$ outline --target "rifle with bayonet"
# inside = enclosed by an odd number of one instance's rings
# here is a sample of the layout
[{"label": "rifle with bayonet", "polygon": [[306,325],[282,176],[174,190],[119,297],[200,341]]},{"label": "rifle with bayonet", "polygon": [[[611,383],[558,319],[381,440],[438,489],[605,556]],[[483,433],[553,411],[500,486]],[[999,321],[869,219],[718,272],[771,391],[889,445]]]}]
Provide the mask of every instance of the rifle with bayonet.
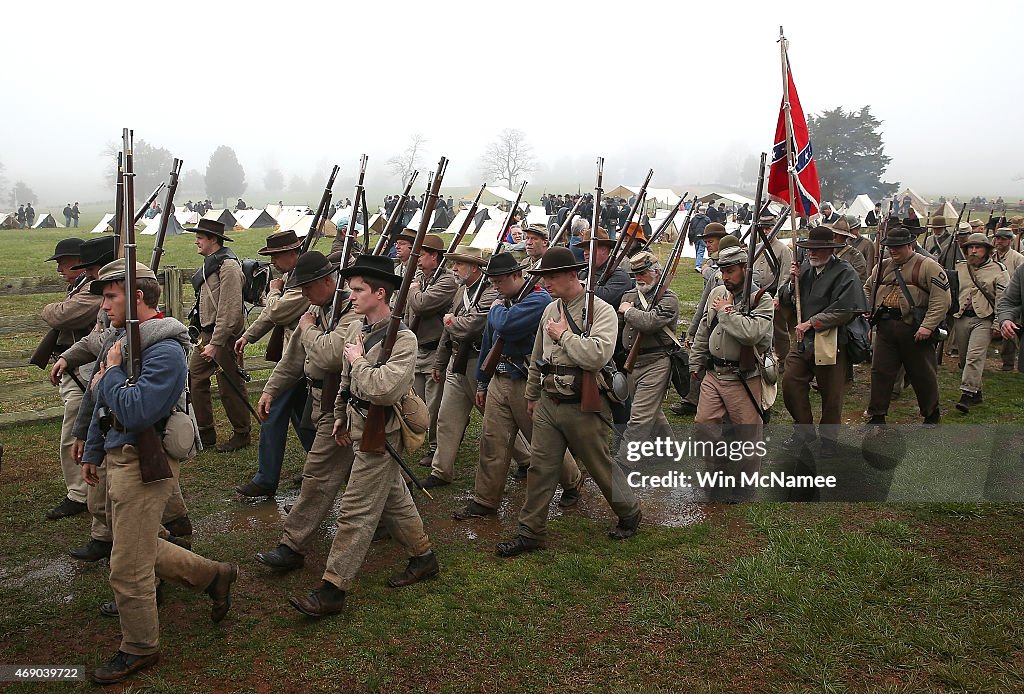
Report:
[{"label": "rifle with bayonet", "polygon": [[[473,341],[468,339],[461,342],[453,357],[452,366],[453,373],[465,374],[469,359],[473,349]],[[486,184],[483,184],[459,232],[453,239],[448,251],[449,254],[453,252],[467,232],[475,214],[480,197]],[[442,265],[439,265],[427,286],[437,281],[442,271]],[[488,282],[487,278],[482,276],[478,281],[478,290],[482,291],[484,284]],[[479,293],[475,291],[477,301],[471,301],[468,311],[476,310]],[[418,326],[420,317],[416,316],[413,320],[413,324]],[[411,327],[415,333],[416,328]]]},{"label": "rifle with bayonet", "polygon": [[[690,216],[688,216],[683,228],[679,234],[667,259],[661,276],[655,286],[651,304],[652,310],[662,300],[676,274],[685,244],[690,223]],[[635,339],[624,362],[623,369],[626,373],[632,371],[638,356],[642,335],[638,330]],[[696,195],[692,204],[696,206]]]},{"label": "rifle with bayonet", "polygon": [[[448,162],[446,158],[442,156],[431,184],[413,246],[392,311],[386,334],[381,344],[378,363],[383,364],[389,360],[393,351],[406,307],[411,286],[415,273],[419,255],[431,216],[435,208],[442,181]],[[387,408],[371,403],[367,413],[360,447],[361,451],[383,453],[386,449],[385,423]]]},{"label": "rifle with bayonet", "polygon": [[[299,257],[316,244],[317,238],[323,226],[323,222],[333,194],[333,185],[340,168],[334,164],[319,205],[313,219],[309,230],[298,250]],[[283,355],[285,326],[275,325],[268,339],[265,353],[265,357],[268,361],[279,362]],[[350,215],[350,228],[346,230],[346,249],[353,222]],[[362,177],[362,171],[359,178],[361,183]]]},{"label": "rifle with bayonet", "polygon": [[[300,247],[300,255],[305,253],[315,246],[322,232],[323,221],[330,204],[331,199],[333,195],[333,186],[339,171],[339,167],[335,164],[333,167],[320,202],[309,230]],[[356,221],[350,215],[350,225]]]},{"label": "rifle with bayonet", "polygon": [[[603,272],[598,281],[598,285],[602,286],[607,283],[616,269],[623,259],[629,247],[627,242],[628,230],[638,209],[642,207],[645,198],[648,185],[654,173],[653,169],[650,169],[632,205],[624,226],[618,235],[616,242],[606,264]],[[592,235],[596,234],[597,228],[596,223],[592,228]],[[595,210],[599,207],[595,201]],[[599,219],[598,215],[595,219]]]},{"label": "rifle with bayonet", "polygon": [[[445,259],[449,255],[454,252],[465,236],[471,224],[481,196],[487,184],[482,184],[480,189],[469,211],[468,215],[461,226],[459,231],[453,237],[444,255],[431,275],[426,281],[424,289],[428,288],[438,281],[445,270]],[[413,318],[409,326],[414,333],[418,332],[418,329],[421,322],[421,316],[416,314]]]},{"label": "rifle with bayonet", "polygon": [[[753,207],[755,218],[752,223],[750,239],[747,245],[747,265],[740,297],[747,316],[752,315],[754,308],[751,297],[753,274],[753,266],[755,261],[758,224],[763,202],[763,196],[765,179],[766,153],[762,152],[760,156],[758,180],[755,195],[755,203]],[[750,372],[756,368],[757,364],[755,352],[752,345],[742,345],[739,354],[739,368],[741,381],[743,377],[742,374]],[[769,248],[765,244],[762,248]]]},{"label": "rifle with bayonet", "polygon": [[169,220],[173,213],[173,200],[178,183],[179,176],[183,163],[180,159],[174,157],[168,180],[162,215],[155,241],[151,261],[150,268],[154,273],[158,272],[162,256],[164,252],[164,244]]},{"label": "rifle with bayonet", "polygon": [[[351,213],[349,219],[349,226],[344,237],[339,268],[343,269],[349,264],[350,252],[356,216],[361,205],[365,204],[363,185],[367,160],[367,155],[363,154],[360,161],[360,171],[353,196]],[[336,329],[341,317],[341,304],[345,295],[345,282],[338,276],[325,329],[325,334],[330,334]],[[323,379],[321,391],[321,403],[335,403],[340,386],[340,372],[326,372]]]},{"label": "rifle with bayonet", "polygon": [[[496,335],[490,350],[480,365],[481,371],[491,377],[495,371],[503,353],[505,340],[503,336]],[[556,233],[549,241],[549,247],[554,247],[560,244],[562,238],[568,234],[572,220],[583,200],[582,196],[580,196]],[[524,277],[524,282],[516,296],[512,300],[510,304],[514,305],[524,300],[534,289],[536,285],[536,277],[528,272]]]},{"label": "rifle with bayonet", "polygon": [[388,254],[394,242],[394,237],[397,236],[397,232],[404,208],[410,196],[411,189],[418,175],[418,170],[414,170],[411,175],[402,194],[392,208],[392,211],[385,224],[385,227],[372,252],[373,255],[377,255]]},{"label": "rifle with bayonet", "polygon": [[876,301],[880,283],[881,272],[881,268],[883,260],[881,243],[884,239],[887,233],[890,222],[892,209],[892,200],[888,202],[886,213],[882,221],[880,220],[875,240],[875,252],[876,264],[874,269],[869,310],[870,314],[869,321],[873,327],[875,323]]},{"label": "rifle with bayonet", "polygon": [[[589,242],[588,265],[588,273],[586,281],[585,313],[582,335],[588,337],[593,326],[594,305],[596,293],[596,243],[601,199],[603,191],[603,157],[597,157],[597,179],[594,196],[594,209]],[[602,412],[602,403],[597,381],[597,373],[590,371],[583,371],[581,376],[580,393],[580,412]]]},{"label": "rifle with bayonet", "polygon": [[647,241],[641,246],[638,252],[643,252],[649,250],[652,246],[663,234],[672,223],[680,207],[684,203],[688,194],[688,190],[681,198],[680,203],[676,204]]},{"label": "rifle with bayonet", "polygon": [[[137,301],[138,292],[137,263],[137,250],[134,223],[124,226],[125,298],[125,340],[127,383],[122,387],[135,387],[142,372],[142,346]],[[152,425],[136,434],[136,448],[138,453],[140,478],[144,484],[172,478],[172,473],[160,436]],[[122,220],[134,219],[134,187],[133,132],[126,128],[123,131],[123,143],[124,161],[122,189],[123,212]]]}]

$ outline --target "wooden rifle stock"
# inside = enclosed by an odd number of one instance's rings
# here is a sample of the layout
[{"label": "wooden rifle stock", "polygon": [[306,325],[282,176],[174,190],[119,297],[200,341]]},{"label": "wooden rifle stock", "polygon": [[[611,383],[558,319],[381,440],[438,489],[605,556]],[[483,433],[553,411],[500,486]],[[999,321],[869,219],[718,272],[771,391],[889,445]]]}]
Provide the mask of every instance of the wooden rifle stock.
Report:
[{"label": "wooden rifle stock", "polygon": [[[141,375],[142,368],[140,323],[136,301],[138,285],[136,265],[137,255],[134,222],[124,225],[125,299],[125,340],[127,356],[126,364],[129,382],[123,387],[134,387]],[[144,484],[172,478],[172,472],[160,437],[152,426],[136,433],[136,446],[139,462],[140,478]],[[133,133],[125,127],[123,131],[124,161],[122,192],[123,212],[121,216],[122,220],[134,220],[134,188]]]},{"label": "wooden rifle stock", "polygon": [[42,339],[30,358],[29,363],[36,366],[41,369],[45,369],[49,367],[50,362],[56,350],[57,342],[59,335],[59,330],[51,328]]},{"label": "wooden rifle stock", "polygon": [[[692,215],[688,215],[666,262],[665,269],[656,286],[652,307],[657,305],[661,301],[675,277],[686,241]],[[629,372],[635,367],[635,362],[639,355],[639,349],[641,338],[639,332],[630,349],[623,366],[624,372]],[[695,208],[697,200],[696,195],[691,206],[691,210]]]},{"label": "wooden rifle stock", "polygon": [[[413,246],[402,280],[378,359],[381,364],[385,363],[390,359],[398,334],[405,309],[424,237],[437,201],[442,181],[448,162],[443,156],[439,162],[435,176],[433,177]],[[382,453],[386,450],[385,420],[387,411],[391,409],[379,405],[371,404],[367,413],[360,445],[362,451]]]},{"label": "wooden rifle stock", "polygon": [[[583,335],[588,336],[593,325],[593,318],[596,283],[595,271],[596,249],[596,242],[601,200],[603,189],[603,157],[597,157],[597,183],[595,190],[594,209],[589,243],[588,270],[585,301],[586,311],[584,318]],[[591,371],[583,371],[581,376],[580,391],[580,411],[585,412],[600,412],[602,408],[601,396],[598,387],[596,373]]]}]

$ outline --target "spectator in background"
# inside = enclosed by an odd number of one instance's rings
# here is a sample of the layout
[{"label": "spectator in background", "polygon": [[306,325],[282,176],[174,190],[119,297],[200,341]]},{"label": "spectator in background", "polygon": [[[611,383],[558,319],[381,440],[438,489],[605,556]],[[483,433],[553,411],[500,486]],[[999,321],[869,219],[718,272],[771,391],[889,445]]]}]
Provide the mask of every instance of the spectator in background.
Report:
[{"label": "spectator in background", "polygon": [[79,221],[80,213],[79,204],[76,200],[72,208],[72,214],[73,224],[75,228],[79,228]]},{"label": "spectator in background", "polygon": [[71,227],[72,209],[69,201],[63,210],[63,214],[65,219],[65,227]]},{"label": "spectator in background", "polygon": [[[692,219],[688,233],[688,240],[695,248],[695,270],[701,273],[706,247],[702,235],[706,227],[712,220],[709,215],[701,211],[699,206]],[[713,207],[710,203],[707,208],[708,213],[715,212]]]},{"label": "spectator in background", "polygon": [[26,224],[27,227],[31,228],[34,223],[35,219],[35,211],[30,201],[25,208]]}]

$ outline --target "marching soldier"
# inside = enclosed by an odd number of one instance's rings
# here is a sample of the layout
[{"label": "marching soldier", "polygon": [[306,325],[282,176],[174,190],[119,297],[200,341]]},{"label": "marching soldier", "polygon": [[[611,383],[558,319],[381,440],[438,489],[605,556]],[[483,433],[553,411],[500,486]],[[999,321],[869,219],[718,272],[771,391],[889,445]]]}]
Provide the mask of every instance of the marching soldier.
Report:
[{"label": "marching soldier", "polygon": [[[714,262],[722,250],[731,247],[740,247],[737,237],[727,233],[724,226],[714,221],[706,225],[704,232],[699,238],[703,239],[708,255],[701,270],[704,281],[704,288],[686,335],[686,346],[691,345],[706,306],[707,298],[711,290],[721,285],[721,275]],[[700,364],[694,379],[691,375],[689,391],[684,399],[670,407],[670,411],[678,415],[695,414],[699,399],[700,383],[704,375],[704,366]]]},{"label": "marching soldier", "polygon": [[428,436],[429,450],[420,460],[421,465],[430,466],[437,447],[437,421],[443,386],[443,376],[435,381],[434,370],[436,354],[443,331],[443,316],[450,308],[458,286],[454,275],[448,270],[443,270],[435,281],[431,281],[436,268],[442,264],[446,248],[440,236],[428,233],[423,240],[418,261],[419,270],[411,285],[405,319],[407,325],[411,326],[418,319],[416,334],[418,345],[416,364],[415,391],[426,404],[431,418]]},{"label": "marching soldier", "polygon": [[[776,236],[769,245],[777,265],[774,265],[767,252],[761,254],[754,263],[752,283],[760,288],[764,288],[766,293],[775,299],[781,287],[789,278],[788,271],[793,261],[793,254],[790,244],[784,242]],[[773,309],[773,348],[778,357],[779,377],[784,373],[784,361],[790,348],[791,341],[790,332],[784,312]],[[758,221],[758,228],[769,229],[775,225],[775,216],[765,214]],[[699,317],[695,320],[699,324]]]},{"label": "marching soldier", "polygon": [[853,237],[848,243],[853,247],[863,256],[866,264],[866,272],[869,276],[874,268],[876,262],[874,245],[870,239],[862,235],[863,226],[859,218],[855,215],[847,215],[845,219],[848,229]]},{"label": "marching soldier", "polygon": [[[819,226],[810,230],[807,239],[796,244],[806,252],[802,266],[791,265],[791,279],[779,293],[780,305],[796,309],[793,280],[798,272],[802,322],[795,326],[796,343],[788,352],[782,385],[785,406],[794,419],[794,432],[783,448],[796,455],[820,433],[822,457],[831,457],[837,455],[839,428],[846,389],[847,335],[844,326],[865,308],[860,281],[852,266],[836,257],[835,251],[847,246],[835,241],[835,235],[829,227]],[[823,407],[816,434],[809,396],[811,380],[817,381]]]},{"label": "marching soldier", "polygon": [[[56,261],[58,272],[69,286],[64,300],[47,304],[42,310],[41,317],[51,329],[58,331],[55,354],[61,353],[87,334],[95,327],[101,299],[88,291],[90,279],[81,262],[80,254],[83,241],[77,237],[60,240],[48,261]],[[48,519],[53,520],[76,515],[87,510],[87,487],[72,451],[75,441],[73,430],[85,387],[76,369],[64,370],[59,382],[59,392],[64,408],[61,431],[59,457],[66,488],[66,498],[45,513]]]},{"label": "marching soldier", "polygon": [[681,348],[676,335],[679,316],[679,303],[675,293],[667,288],[660,300],[656,300],[655,292],[663,271],[655,254],[644,251],[630,258],[630,273],[637,286],[625,293],[618,309],[625,323],[620,342],[627,355],[636,341],[640,341],[637,358],[627,378],[631,406],[629,419],[619,451],[618,460],[622,465],[629,442],[671,435],[671,429],[662,408],[666,388],[670,381],[672,364],[669,354]]},{"label": "marching soldier", "polygon": [[[1014,237],[1013,230],[1007,226],[997,230],[993,238],[995,249],[994,259],[1005,266],[1009,277],[1013,276],[1019,266],[1024,265],[1024,256],[1011,247]],[[1013,371],[1017,353],[1019,348],[1015,340],[1003,340],[1000,350],[1002,364],[1001,371]],[[993,329],[996,337],[1000,337],[999,324],[994,324]]]},{"label": "marching soldier", "polygon": [[[1010,281],[1006,289],[997,300],[995,325],[997,325],[1005,345],[1014,345],[1019,346],[1021,338],[1022,312],[1024,302],[1024,265],[1020,265],[1010,277]],[[1024,370],[1024,361],[1018,361],[1018,370]]]},{"label": "marching soldier", "polygon": [[882,244],[888,248],[890,257],[883,260],[877,288],[866,282],[864,289],[872,304],[872,322],[875,326],[871,380],[870,400],[866,412],[872,425],[884,425],[892,393],[893,384],[900,366],[904,367],[916,394],[920,412],[927,426],[938,425],[940,418],[933,335],[944,319],[951,300],[946,274],[938,262],[913,253],[914,236],[911,230],[901,226],[890,229]]},{"label": "marching soldier", "polygon": [[[91,517],[90,538],[85,544],[68,549],[69,555],[81,561],[92,562],[111,556],[112,538],[107,509],[106,467],[96,468],[97,481],[87,487],[87,506]],[[99,363],[98,359],[105,354],[113,340],[102,331],[110,326],[106,313],[100,310],[95,330],[63,352],[51,370],[51,383],[58,383],[66,370],[80,368],[78,372],[83,382],[88,384]],[[188,548],[193,530],[177,478],[162,516],[162,524],[174,542]],[[101,268],[115,259],[114,236],[103,236],[83,242],[81,249],[81,262],[75,269],[84,269],[90,280],[97,280]],[[95,392],[87,385],[73,429],[73,458],[80,463],[95,405]],[[100,612],[108,616],[117,616],[116,603],[108,602],[100,606]],[[107,339],[107,349],[102,348]]]},{"label": "marching soldier", "polygon": [[[96,404],[83,457],[82,477],[90,484],[97,484],[96,466],[105,465],[113,543],[110,558],[110,580],[123,633],[117,654],[93,673],[93,681],[102,684],[115,683],[159,662],[159,625],[156,594],[157,579],[170,580],[197,591],[204,591],[212,598],[211,620],[216,623],[224,619],[231,605],[230,589],[238,574],[238,566],[206,559],[159,537],[161,515],[176,484],[179,461],[168,454],[173,478],[143,483],[139,471],[138,433],[153,426],[183,404],[187,369],[185,353],[189,343],[186,328],[175,319],[160,319],[157,309],[161,289],[153,271],[138,263],[135,303],[142,334],[150,336],[142,343],[142,372],[133,387],[125,387],[128,376],[123,367],[123,340],[117,340],[103,356],[95,380]],[[103,267],[89,291],[102,297],[102,308],[122,337],[126,319],[125,264],[122,258]]]},{"label": "marching soldier", "polygon": [[959,363],[962,370],[961,390],[962,394],[956,405],[957,410],[964,414],[968,413],[971,406],[982,403],[982,378],[989,345],[992,337],[995,308],[998,298],[1010,281],[1005,266],[991,257],[995,247],[984,234],[971,234],[965,245],[967,259],[957,264],[959,286],[958,309],[953,315],[956,321],[956,338],[958,343]]},{"label": "marching soldier", "polygon": [[[265,306],[259,316],[234,344],[234,352],[241,359],[246,345],[256,342],[277,326],[284,330],[282,354],[286,350],[297,323],[311,305],[297,284],[286,290],[286,284],[297,263],[302,242],[293,230],[276,232],[267,237],[266,244],[258,253],[270,257],[272,264],[283,277],[272,280]],[[301,426],[307,399],[307,385],[301,378],[295,378],[288,394],[278,393],[261,424],[258,447],[258,471],[251,481],[234,489],[238,494],[251,498],[274,495],[277,489],[284,459],[289,420],[292,425],[304,450],[308,452],[312,445],[315,431]]]},{"label": "marching soldier", "polygon": [[[364,450],[361,444],[370,405],[392,410],[405,399],[414,383],[417,357],[417,337],[408,328],[399,330],[391,355],[386,363],[378,364],[377,360],[391,319],[390,296],[400,282],[389,258],[362,254],[351,267],[341,270],[339,277],[348,279],[352,309],[364,319],[350,323],[346,334],[339,395],[335,410],[334,435],[339,446],[354,448],[354,456],[348,481],[342,496],[336,534],[332,543],[321,585],[307,596],[289,599],[289,603],[298,611],[309,616],[322,617],[339,613],[343,608],[346,593],[353,585],[379,523],[383,524],[393,538],[400,543],[410,559],[404,572],[394,575],[386,583],[395,589],[437,575],[438,563],[399,465],[389,454]],[[400,455],[403,449],[400,415],[394,412],[385,419],[385,434],[389,443]]]},{"label": "marching soldier", "polygon": [[[243,278],[240,262],[232,250],[222,244],[233,240],[226,236],[223,222],[203,218],[193,230],[198,253],[204,257],[204,263],[191,280],[197,296],[193,318],[199,332],[197,347],[189,359],[190,389],[203,447],[216,447],[217,452],[230,452],[249,446],[251,423],[249,410],[242,398],[247,398],[245,383],[239,374],[233,346],[244,330],[244,314],[242,294]],[[211,397],[211,379],[216,372],[220,397],[233,430],[233,436],[224,443],[217,445]]]},{"label": "marching soldier", "polygon": [[925,239],[923,247],[932,257],[939,258],[945,255],[946,250],[953,241],[953,236],[948,230],[950,226],[943,215],[937,215],[932,218],[927,227],[933,233]]},{"label": "marching soldier", "polygon": [[[721,441],[723,420],[727,415],[734,427],[738,440],[756,442],[761,441],[764,421],[761,376],[756,364],[748,371],[743,371],[744,351],[750,348],[753,359],[761,359],[772,347],[774,299],[765,291],[752,309],[748,309],[748,299],[743,294],[748,253],[737,247],[721,251],[716,262],[722,274],[723,284],[712,290],[691,349],[691,371],[696,363],[706,365],[707,372],[701,384],[701,394],[695,420],[701,441]],[[745,473],[756,473],[760,467],[760,457],[753,455],[738,464],[725,458],[713,458],[708,461],[713,468]],[[747,497],[737,485],[739,496],[728,499],[737,502]],[[752,284],[751,291],[756,293],[759,288]]]},{"label": "marching soldier", "polygon": [[611,461],[605,426],[609,426],[610,407],[604,399],[600,413],[580,411],[581,388],[584,371],[597,372],[610,361],[617,341],[616,310],[595,296],[590,334],[580,334],[578,328],[586,322],[583,316],[588,300],[577,273],[581,268],[570,250],[557,247],[549,250],[533,274],[541,276],[550,295],[557,299],[545,308],[534,344],[525,396],[528,412],[534,420],[531,463],[524,505],[520,513],[518,535],[514,540],[497,544],[497,555],[507,557],[545,548],[548,506],[554,494],[566,450],[584,464],[619,519],[610,536],[614,539],[625,539],[634,536],[641,519],[640,506],[621,469]]},{"label": "marching soldier", "polygon": [[847,261],[854,269],[862,283],[868,278],[868,267],[865,257],[853,246],[852,241],[858,237],[849,231],[849,226],[844,218],[841,218],[831,226],[834,240],[844,245],[834,253],[836,258]]},{"label": "marching soldier", "polygon": [[[518,263],[511,253],[500,253],[491,257],[484,271],[498,295],[491,303],[481,343],[475,378],[476,384],[475,402],[483,411],[479,461],[476,473],[473,500],[452,515],[457,521],[496,514],[504,489],[511,456],[518,456],[520,433],[529,444],[533,439],[534,422],[529,413],[525,396],[529,357],[538,331],[541,314],[551,300],[547,291],[537,287],[520,302],[512,303],[522,290],[524,266]],[[560,480],[563,490],[559,503],[563,509],[578,503],[583,477],[575,461],[567,452],[563,457]],[[503,341],[500,361],[491,377],[482,368],[482,364],[499,338]],[[531,463],[519,461],[520,469],[527,469]]]},{"label": "marching soldier", "polygon": [[[603,285],[598,283],[605,273],[615,241],[609,238],[605,229],[598,227],[595,243],[595,273],[597,278],[595,294],[611,306],[618,306],[621,302],[623,294],[634,287],[634,282],[621,266],[615,268],[607,280]],[[575,244],[582,252],[584,260],[584,267],[580,270],[579,279],[583,281],[587,281],[588,273],[587,264],[589,260],[591,229],[581,233],[580,241]]]},{"label": "marching soldier", "polygon": [[[428,488],[450,484],[454,476],[455,460],[475,402],[477,393],[476,369],[480,351],[480,342],[487,320],[487,312],[497,295],[496,289],[485,280],[480,269],[486,264],[481,249],[460,246],[445,259],[450,261],[458,286],[451,308],[443,318],[444,328],[435,360],[433,378],[445,380],[438,416],[437,450],[432,458],[430,475],[423,481],[423,486]],[[529,466],[529,452],[518,440],[513,454],[520,465]],[[474,305],[472,300],[482,282],[486,282],[478,300]],[[466,360],[463,366],[455,363],[463,349],[467,352],[460,357]]]},{"label": "marching soldier", "polygon": [[308,384],[312,401],[312,419],[316,428],[316,434],[304,464],[299,497],[285,519],[284,532],[279,544],[273,551],[257,553],[256,560],[275,569],[288,570],[301,567],[311,540],[332,509],[339,489],[347,480],[352,466],[353,450],[351,446],[339,446],[334,437],[334,405],[322,401],[323,378],[329,373],[338,373],[342,370],[345,338],[351,324],[359,322],[359,316],[351,310],[351,302],[347,297],[339,303],[339,316],[335,330],[328,332],[331,311],[337,291],[337,266],[317,251],[309,251],[299,258],[286,286],[288,292],[298,290],[309,305],[315,307],[315,312],[302,313],[283,356],[265,386],[256,410],[263,417],[269,417],[277,398],[287,399],[297,383]]}]

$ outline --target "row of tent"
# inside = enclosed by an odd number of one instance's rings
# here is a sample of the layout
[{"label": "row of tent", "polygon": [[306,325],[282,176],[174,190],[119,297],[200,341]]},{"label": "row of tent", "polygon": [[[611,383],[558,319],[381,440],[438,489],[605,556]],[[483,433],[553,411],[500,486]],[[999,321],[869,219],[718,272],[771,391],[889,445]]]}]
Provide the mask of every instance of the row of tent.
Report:
[{"label": "row of tent", "polygon": [[[49,228],[65,228],[64,224],[60,222],[50,213],[47,213],[37,216],[31,227],[32,229]],[[0,229],[18,229],[23,227],[18,221],[15,213],[0,212]]]}]

